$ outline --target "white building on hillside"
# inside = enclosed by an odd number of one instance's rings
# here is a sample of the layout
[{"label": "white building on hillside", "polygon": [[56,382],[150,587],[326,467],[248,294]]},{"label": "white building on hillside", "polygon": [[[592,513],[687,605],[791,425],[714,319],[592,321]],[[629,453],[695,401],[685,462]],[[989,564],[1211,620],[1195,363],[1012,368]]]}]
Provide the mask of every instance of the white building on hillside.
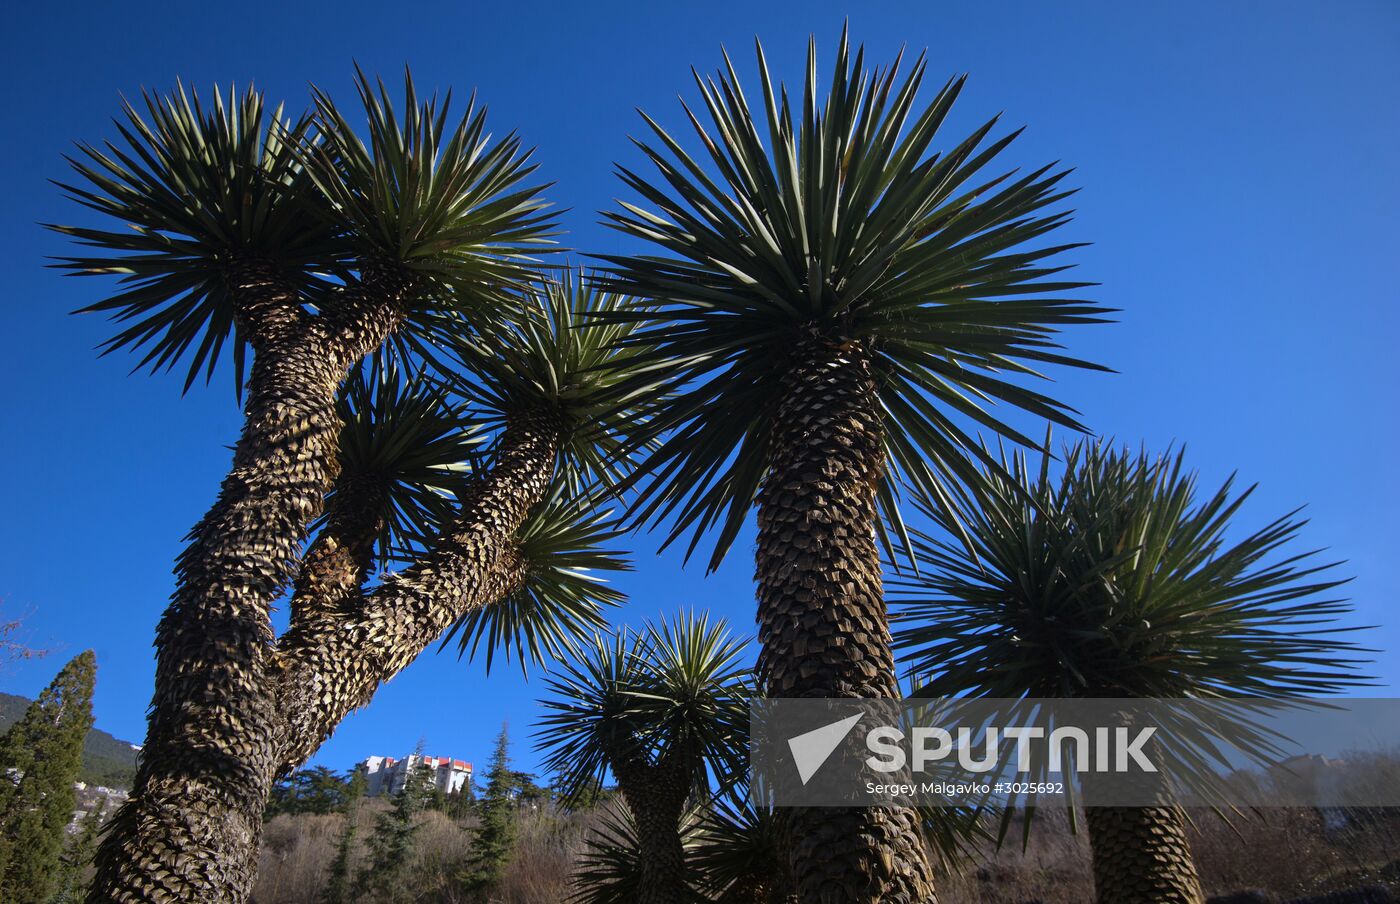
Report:
[{"label": "white building on hillside", "polygon": [[434,788],[448,794],[459,792],[470,785],[472,777],[472,764],[463,760],[441,757],[424,757],[413,754],[400,760],[392,757],[371,756],[358,765],[366,772],[366,796],[393,795],[401,790],[412,771],[423,765],[431,769]]}]

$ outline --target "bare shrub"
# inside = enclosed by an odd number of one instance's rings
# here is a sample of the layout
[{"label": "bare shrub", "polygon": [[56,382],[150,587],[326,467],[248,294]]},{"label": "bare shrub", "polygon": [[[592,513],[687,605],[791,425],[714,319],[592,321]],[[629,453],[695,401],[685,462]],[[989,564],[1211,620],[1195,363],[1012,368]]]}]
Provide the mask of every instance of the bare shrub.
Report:
[{"label": "bare shrub", "polygon": [[1400,856],[1400,824],[1393,809],[1327,813],[1311,808],[1280,808],[1235,815],[1228,824],[1205,813],[1197,817],[1192,844],[1208,894],[1221,894],[1245,888],[1266,889],[1285,899],[1354,888],[1378,882],[1395,884],[1400,878],[1392,866]]},{"label": "bare shrub", "polygon": [[[1194,811],[1193,847],[1208,895],[1224,896],[1249,889],[1260,890],[1269,900],[1285,900],[1374,885],[1400,886],[1400,812],[1379,810],[1357,811],[1340,820],[1334,812],[1328,820],[1316,810],[1301,808],[1235,815],[1230,826],[1208,811]],[[572,895],[572,872],[596,813],[566,814],[544,807],[520,813],[515,851],[498,887],[486,898],[466,894],[457,886],[456,877],[470,850],[474,819],[454,820],[439,812],[424,812],[404,880],[387,900],[363,893],[359,904],[562,904]],[[942,904],[1080,904],[1094,899],[1088,842],[1083,830],[1075,834],[1063,809],[1037,812],[1028,843],[1023,849],[1021,820],[1014,821],[1000,850],[991,842],[980,844],[963,861],[943,866],[939,887]],[[276,817],[266,825],[255,904],[314,904],[323,887],[344,825],[342,815],[301,815]],[[385,804],[371,799],[360,808],[352,874],[363,868],[368,860],[365,845]]]},{"label": "bare shrub", "polygon": [[1044,904],[1080,904],[1094,899],[1087,840],[1081,827],[1079,834],[1072,833],[1067,813],[1060,809],[1038,811],[1035,815],[1028,843],[1023,845],[1024,823],[1021,818],[1014,819],[1001,848],[991,841],[977,846],[965,860],[945,866],[945,874],[939,886],[939,899],[946,904],[1024,904],[1029,901]]},{"label": "bare shrub", "polygon": [[334,856],[344,817],[338,814],[278,815],[264,827],[258,879],[252,898],[257,904],[304,904],[315,901],[325,881],[327,868]]},{"label": "bare shrub", "polygon": [[527,815],[521,820],[515,853],[504,873],[499,887],[491,900],[500,904],[533,904],[537,902],[564,902],[572,891],[571,875],[574,861],[581,850],[590,819],[540,812]]}]

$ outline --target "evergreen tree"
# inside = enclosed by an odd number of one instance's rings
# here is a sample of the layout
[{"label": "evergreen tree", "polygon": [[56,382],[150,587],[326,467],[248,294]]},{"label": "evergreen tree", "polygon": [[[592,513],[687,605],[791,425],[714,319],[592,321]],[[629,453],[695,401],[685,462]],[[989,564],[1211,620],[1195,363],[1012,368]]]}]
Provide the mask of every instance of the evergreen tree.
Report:
[{"label": "evergreen tree", "polygon": [[46,901],[53,893],[58,881],[66,828],[75,807],[74,783],[80,772],[82,745],[92,724],[91,703],[95,672],[95,655],[89,650],[71,660],[18,721],[0,739],[0,901]]},{"label": "evergreen tree", "polygon": [[343,805],[344,823],[338,843],[336,856],[331,865],[328,881],[320,897],[320,904],[347,904],[351,899],[350,881],[354,842],[357,832],[357,819],[359,807],[367,784],[366,772],[357,768],[350,773],[345,785],[346,791]]},{"label": "evergreen tree", "polygon": [[[430,790],[431,769],[421,764],[407,773],[403,787],[393,796],[391,809],[376,818],[374,834],[369,843],[371,862],[362,877],[362,883],[386,900],[397,901],[401,892],[401,884],[396,882],[411,852],[414,838],[420,826],[418,816],[425,808]],[[421,742],[414,756],[421,757],[423,748]]]},{"label": "evergreen tree", "polygon": [[461,789],[447,794],[445,813],[453,821],[461,821],[474,812],[475,799],[470,782]]},{"label": "evergreen tree", "polygon": [[294,784],[297,812],[306,812],[318,814],[329,814],[343,809],[347,800],[347,780],[342,778],[325,766],[318,766],[310,769],[300,770],[294,775]]},{"label": "evergreen tree", "polygon": [[473,839],[473,845],[461,877],[462,885],[468,890],[484,890],[498,882],[504,867],[509,859],[514,840],[515,831],[513,799],[518,792],[516,785],[516,773],[510,769],[508,727],[503,723],[489,767],[485,792],[478,805],[480,823]]},{"label": "evergreen tree", "polygon": [[279,780],[273,785],[264,813],[264,822],[282,813],[292,814],[311,813],[324,815],[342,810],[347,800],[347,779],[342,779],[324,765],[298,771],[284,779]]},{"label": "evergreen tree", "polygon": [[87,812],[80,824],[77,832],[60,860],[56,890],[49,904],[76,904],[81,901],[85,890],[85,874],[95,855],[106,808],[106,800],[99,799],[93,809]]},{"label": "evergreen tree", "polygon": [[518,771],[511,771],[510,776],[511,797],[515,802],[518,809],[532,809],[549,800],[551,795],[550,790],[537,784],[535,774]]}]

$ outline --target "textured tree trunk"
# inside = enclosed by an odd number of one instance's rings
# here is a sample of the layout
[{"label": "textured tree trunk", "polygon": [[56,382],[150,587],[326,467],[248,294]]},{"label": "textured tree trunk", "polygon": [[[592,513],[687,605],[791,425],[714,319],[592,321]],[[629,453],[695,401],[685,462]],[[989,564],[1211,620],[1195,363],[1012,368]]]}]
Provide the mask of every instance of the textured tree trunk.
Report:
[{"label": "textured tree trunk", "polygon": [[672,755],[657,764],[630,762],[628,757],[612,757],[613,770],[637,827],[640,876],[636,896],[637,904],[684,904],[688,901],[686,869],[681,827],[686,803],[690,795],[693,770],[684,755]]},{"label": "textured tree trunk", "polygon": [[284,723],[276,759],[279,770],[294,768],[310,757],[349,712],[368,703],[378,686],[398,673],[463,614],[502,598],[523,582],[525,565],[513,540],[530,510],[543,499],[550,482],[560,442],[561,425],[552,413],[512,418],[498,445],[495,466],[461,495],[456,522],[425,556],[401,574],[388,576],[350,617],[329,615],[294,624],[279,643],[277,708]]},{"label": "textured tree trunk", "polygon": [[[774,891],[774,883],[755,877],[750,877],[733,882],[718,898],[718,904],[782,904],[790,899]],[[793,902],[797,898],[791,898]]]},{"label": "textured tree trunk", "polygon": [[1144,807],[1089,807],[1084,809],[1090,842],[1097,904],[1202,904],[1204,896],[1188,841],[1186,815],[1179,806]]},{"label": "textured tree trunk", "polygon": [[733,882],[718,898],[718,904],[796,904],[797,898],[781,891],[779,882],[754,877]]},{"label": "textured tree trunk", "polygon": [[[884,462],[883,433],[876,387],[867,356],[859,344],[837,345],[816,340],[804,343],[786,379],[786,395],[776,413],[766,475],[758,500],[757,580],[759,636],[762,646],[758,664],[769,697],[899,698],[876,542],[876,493]],[[811,808],[784,811],[793,869],[802,902],[934,902],[933,872],[916,814],[908,808]]]},{"label": "textured tree trunk", "polygon": [[373,566],[376,541],[383,532],[387,520],[390,490],[383,480],[364,476],[348,478],[343,474],[335,483],[335,492],[327,511],[326,522],[304,556],[290,603],[292,625],[300,625],[315,618],[352,616],[360,601],[361,591]]},{"label": "textured tree trunk", "polygon": [[255,347],[243,430],[234,452],[233,465],[212,508],[192,530],[176,567],[177,588],[158,628],[156,686],[148,733],[131,799],[117,812],[96,857],[97,872],[87,899],[91,902],[241,902],[247,899],[254,877],[261,818],[275,760],[277,718],[268,677],[272,640],[268,610],[290,577],[309,522],[317,515],[333,479],[339,423],[335,408],[337,389],[351,366],[379,345],[400,320],[398,300],[407,287],[374,280],[348,290],[334,311],[311,316],[302,309],[298,295],[266,265],[245,261],[229,272],[230,288],[239,307],[239,330]]},{"label": "textured tree trunk", "polygon": [[[1161,773],[1131,772],[1090,772],[1083,775],[1083,795],[1097,904],[1202,904],[1204,896],[1187,836],[1188,819]],[[1130,801],[1150,800],[1154,806],[1099,806]],[[1132,712],[1119,712],[1118,719],[1128,725],[1134,721]],[[1104,698],[1113,695],[1110,689],[1098,689]],[[1147,747],[1148,758],[1154,758],[1155,745]]]}]

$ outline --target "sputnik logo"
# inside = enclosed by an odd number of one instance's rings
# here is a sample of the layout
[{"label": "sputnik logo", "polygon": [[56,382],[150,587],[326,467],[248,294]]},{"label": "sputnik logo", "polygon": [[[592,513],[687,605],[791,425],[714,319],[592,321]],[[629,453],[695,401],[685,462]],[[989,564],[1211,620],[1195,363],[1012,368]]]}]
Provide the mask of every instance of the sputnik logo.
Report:
[{"label": "sputnik logo", "polygon": [[789,739],[788,744],[793,756],[801,781],[804,786],[849,734],[862,717],[862,714],[856,714]]}]

